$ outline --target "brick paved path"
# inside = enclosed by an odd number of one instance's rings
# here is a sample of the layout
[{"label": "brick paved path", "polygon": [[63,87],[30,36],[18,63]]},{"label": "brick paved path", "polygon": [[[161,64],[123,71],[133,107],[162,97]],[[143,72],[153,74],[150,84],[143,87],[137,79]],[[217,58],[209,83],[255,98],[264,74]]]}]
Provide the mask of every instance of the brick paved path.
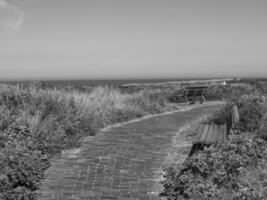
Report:
[{"label": "brick paved path", "polygon": [[177,112],[166,115],[162,115],[112,128],[102,131],[96,136],[85,139],[80,149],[75,149],[71,151],[66,151],[59,157],[54,158],[52,165],[47,172],[47,178],[40,189],[38,199],[43,200],[124,200],[130,199],[133,200],[140,200],[159,199],[158,194],[162,188],[158,182],[162,177],[162,168],[174,163],[181,163],[186,157],[190,149],[191,145],[187,138],[182,132],[191,127],[191,125],[201,118],[218,104],[209,104],[195,107],[190,110]]}]

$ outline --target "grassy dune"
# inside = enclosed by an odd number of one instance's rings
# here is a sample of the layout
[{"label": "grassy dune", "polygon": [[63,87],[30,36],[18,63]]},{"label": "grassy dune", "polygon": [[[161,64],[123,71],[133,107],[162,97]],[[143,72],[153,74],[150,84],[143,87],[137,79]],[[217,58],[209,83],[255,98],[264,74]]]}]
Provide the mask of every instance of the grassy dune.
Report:
[{"label": "grassy dune", "polygon": [[[177,90],[177,86],[169,87],[149,87],[129,93],[110,87],[97,87],[87,92],[75,89],[42,89],[37,83],[25,87],[17,85],[0,84],[0,199],[11,200],[36,199],[35,192],[44,177],[44,171],[49,167],[51,158],[61,150],[79,145],[80,139],[89,135],[94,135],[98,129],[112,124],[138,118],[148,114],[160,113],[176,109],[176,105],[169,102],[169,97]],[[241,198],[250,197],[250,192],[245,193],[239,192],[246,188],[255,193],[263,190],[265,182],[258,182],[256,177],[265,177],[266,168],[264,164],[266,144],[263,140],[259,145],[254,138],[266,139],[266,110],[264,87],[260,84],[252,82],[226,86],[211,85],[207,94],[207,100],[228,100],[228,107],[234,103],[238,105],[241,116],[240,126],[237,132],[242,133],[250,132],[253,139],[246,139],[236,143],[235,135],[226,147],[237,147],[230,155],[227,149],[216,146],[209,150],[196,155],[197,157],[187,162],[189,166],[194,166],[199,160],[206,166],[210,166],[210,162],[217,162],[221,167],[226,165],[232,167],[231,163],[219,161],[209,155],[218,152],[218,156],[222,156],[227,151],[229,156],[233,155],[245,146],[250,145],[255,148],[252,152],[258,152],[256,157],[243,155],[237,156],[235,161],[245,168],[243,176],[220,169],[223,173],[227,173],[230,177],[239,177],[231,180],[234,185],[242,182],[243,186],[236,190],[231,190],[232,194],[237,191]],[[199,173],[192,173],[188,167],[189,184],[182,184],[184,190],[190,191],[189,189],[198,188],[191,193],[197,195],[203,194],[204,199],[216,199],[219,191],[231,191],[224,187],[230,179],[223,179],[223,185],[218,189],[212,178],[215,174],[220,178],[225,178],[215,171],[203,169],[210,173],[206,173],[204,178]],[[177,181],[181,179],[188,180],[175,169],[166,181],[166,187],[165,194],[171,199],[176,199],[181,196],[172,190],[177,186]],[[227,112],[218,111],[211,120],[219,122],[227,119]],[[256,165],[250,165],[252,158],[257,160]],[[191,198],[183,192],[182,197]],[[239,169],[239,165],[234,165],[234,169]],[[254,180],[251,184],[245,180]],[[189,182],[195,179],[199,182]],[[257,184],[257,189],[252,185]],[[211,185],[203,185],[204,182]],[[199,168],[204,166],[197,166]]]},{"label": "grassy dune", "polygon": [[130,94],[122,94],[118,89],[107,87],[97,87],[88,93],[75,90],[70,91],[55,89],[42,89],[34,84],[26,87],[15,85],[0,84],[0,199],[35,199],[35,192],[44,176],[44,172],[49,166],[49,161],[54,154],[58,153],[63,149],[78,145],[80,139],[88,135],[94,135],[98,129],[108,125],[140,117],[149,114],[158,113],[175,109],[175,106],[169,103],[167,99],[170,92],[168,89],[164,89],[143,90]]},{"label": "grassy dune", "polygon": [[239,110],[240,120],[230,132],[229,139],[225,144],[214,144],[207,148],[194,154],[193,156],[189,157],[181,167],[167,169],[166,177],[163,194],[169,200],[184,199],[201,200],[237,200],[241,199],[248,200],[259,200],[267,198],[267,167],[266,163],[267,157],[267,134],[266,130],[267,122],[266,118],[267,112],[267,100],[264,86],[260,82],[256,83],[250,81],[225,87],[217,86],[211,87],[207,95],[211,99],[224,99],[228,102],[226,106],[216,112],[207,121],[220,124],[231,120],[229,115],[232,105],[237,105]]}]

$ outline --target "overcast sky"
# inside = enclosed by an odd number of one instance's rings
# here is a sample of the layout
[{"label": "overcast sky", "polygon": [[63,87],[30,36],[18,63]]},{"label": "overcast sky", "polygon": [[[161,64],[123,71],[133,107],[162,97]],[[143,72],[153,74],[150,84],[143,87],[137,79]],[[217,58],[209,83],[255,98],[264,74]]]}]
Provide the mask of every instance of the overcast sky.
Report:
[{"label": "overcast sky", "polygon": [[77,79],[120,78],[169,78],[219,76],[267,76],[267,0],[261,0],[126,0],[0,0],[0,79],[12,78],[16,79],[27,78],[33,79],[46,78],[60,79],[69,78]]}]

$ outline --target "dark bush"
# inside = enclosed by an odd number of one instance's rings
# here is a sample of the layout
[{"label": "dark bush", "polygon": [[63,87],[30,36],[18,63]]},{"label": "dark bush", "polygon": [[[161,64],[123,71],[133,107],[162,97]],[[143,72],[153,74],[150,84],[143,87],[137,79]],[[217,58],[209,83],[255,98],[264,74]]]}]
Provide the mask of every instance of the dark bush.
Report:
[{"label": "dark bush", "polygon": [[236,101],[240,96],[245,95],[257,94],[259,93],[257,89],[249,84],[245,83],[241,83],[243,84],[235,85],[229,85],[225,86],[221,85],[214,85],[209,87],[205,95],[207,100],[221,100]]},{"label": "dark bush", "polygon": [[240,127],[241,131],[246,132],[248,131],[252,132],[257,130],[260,128],[260,124],[265,112],[266,112],[266,102],[265,97],[258,96],[252,95],[243,95],[245,96],[241,96],[237,102],[237,105],[239,109],[240,119]]},{"label": "dark bush", "polygon": [[[267,197],[262,194],[255,192],[256,188],[252,185],[246,184],[246,186],[250,192],[246,194],[244,192],[244,185],[240,184],[240,176],[252,169],[254,169],[266,158],[267,154],[266,149],[267,143],[259,139],[251,139],[245,138],[241,135],[236,136],[231,136],[229,141],[225,144],[220,146],[213,146],[197,153],[187,159],[180,170],[171,168],[167,170],[166,179],[164,183],[164,190],[162,194],[163,196],[167,196],[169,200],[188,199],[208,199],[212,200],[217,199],[239,199],[242,195],[242,199],[251,199],[252,194],[254,194],[256,199],[262,199]],[[260,187],[264,188],[263,182]]]},{"label": "dark bush", "polygon": [[261,121],[260,128],[258,132],[259,137],[265,140],[267,140],[267,113],[265,113]]},{"label": "dark bush", "polygon": [[78,113],[78,107],[75,103],[73,97],[66,98],[62,95],[52,91],[48,92],[34,88],[29,88],[23,89],[18,87],[6,86],[2,86],[0,96],[0,159],[0,200],[17,200],[36,199],[35,191],[39,188],[40,181],[44,178],[44,172],[48,167],[51,156],[65,148],[77,145],[80,138],[92,133],[93,131],[90,125],[90,120],[87,116],[83,116]]},{"label": "dark bush", "polygon": [[233,106],[233,103],[229,102],[226,104],[221,106],[210,115],[207,120],[208,123],[214,123],[218,125],[227,124],[229,123],[229,120],[231,120],[231,110]]}]

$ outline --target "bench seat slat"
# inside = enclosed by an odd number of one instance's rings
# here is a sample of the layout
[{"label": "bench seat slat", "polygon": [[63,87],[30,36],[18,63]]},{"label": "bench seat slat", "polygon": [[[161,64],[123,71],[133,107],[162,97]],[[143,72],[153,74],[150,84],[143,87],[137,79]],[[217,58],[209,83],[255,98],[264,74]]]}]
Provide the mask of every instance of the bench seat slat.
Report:
[{"label": "bench seat slat", "polygon": [[225,124],[223,128],[225,129],[223,129],[224,131],[223,138],[223,142],[226,142],[227,138],[227,126]]},{"label": "bench seat slat", "polygon": [[198,129],[198,133],[196,139],[196,141],[200,141],[201,139],[202,134],[205,126],[204,124],[201,124]]},{"label": "bench seat slat", "polygon": [[220,130],[218,125],[214,125],[214,128],[212,140],[213,143],[218,141],[218,139],[220,135]]},{"label": "bench seat slat", "polygon": [[227,136],[226,131],[226,124],[222,125],[208,124],[204,124],[199,128],[200,134],[199,133],[196,139],[196,142],[201,142],[209,144],[212,143],[218,142],[222,142],[226,141]]},{"label": "bench seat slat", "polygon": [[205,142],[209,128],[208,124],[204,124],[204,126],[200,139],[200,141]]},{"label": "bench seat slat", "polygon": [[217,141],[220,133],[219,126],[218,125],[214,125],[214,131],[212,141],[214,143]]},{"label": "bench seat slat", "polygon": [[224,125],[220,125],[219,127],[219,131],[218,140],[216,141],[220,142],[223,142],[224,134]]},{"label": "bench seat slat", "polygon": [[209,129],[206,140],[206,143],[212,143],[213,136],[214,130],[214,125],[209,125]]}]

